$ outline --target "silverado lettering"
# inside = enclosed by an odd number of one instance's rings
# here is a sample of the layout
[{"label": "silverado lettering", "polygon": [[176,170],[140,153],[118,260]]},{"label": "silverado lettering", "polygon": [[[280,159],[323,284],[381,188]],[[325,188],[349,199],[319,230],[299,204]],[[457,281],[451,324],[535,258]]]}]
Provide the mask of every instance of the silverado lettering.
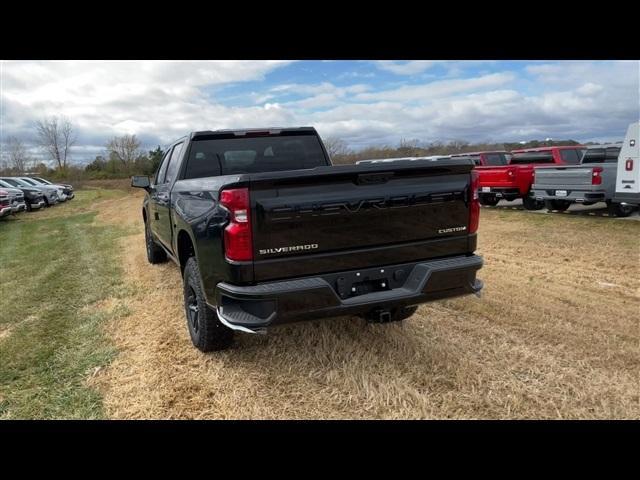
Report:
[{"label": "silverado lettering", "polygon": [[193,132],[171,144],[153,177],[133,176],[131,185],[147,190],[141,211],[148,262],[155,264],[171,258],[182,270],[184,310],[191,341],[201,351],[221,350],[230,346],[235,332],[260,333],[281,324],[337,316],[358,316],[369,322],[401,321],[410,317],[422,303],[469,294],[480,294],[483,284],[476,276],[483,259],[475,254],[480,209],[477,191],[477,174],[470,158],[417,159],[402,163],[386,162],[333,166],[317,132],[311,127]]},{"label": "silverado lettering", "polygon": [[262,255],[276,253],[282,253],[296,251],[316,249],[318,248],[318,244],[311,244],[307,245],[303,245],[272,248],[264,249],[260,249],[259,252]]}]

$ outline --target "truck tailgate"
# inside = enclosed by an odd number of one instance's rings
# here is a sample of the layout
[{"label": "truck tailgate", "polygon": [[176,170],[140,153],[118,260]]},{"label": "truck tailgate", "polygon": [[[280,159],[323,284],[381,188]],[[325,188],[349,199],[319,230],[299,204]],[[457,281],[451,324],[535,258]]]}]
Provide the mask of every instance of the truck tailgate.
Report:
[{"label": "truck tailgate", "polygon": [[535,176],[534,183],[536,187],[544,188],[544,186],[564,186],[591,185],[592,181],[592,175],[593,171],[592,167],[576,166],[567,166],[565,167],[539,167],[535,168]]},{"label": "truck tailgate", "polygon": [[514,176],[509,174],[510,171],[514,172],[516,168],[508,166],[499,167],[493,166],[486,167],[475,167],[479,175],[479,186],[487,186],[502,187],[515,186],[515,180]]},{"label": "truck tailgate", "polygon": [[280,278],[285,264],[287,276],[298,276],[419,260],[455,254],[464,254],[475,250],[475,234],[472,247],[467,233],[469,218],[469,197],[471,161],[446,160],[437,162],[414,162],[410,165],[370,165],[322,167],[311,170],[257,174],[250,177],[250,191],[253,215],[254,275],[255,281]]}]

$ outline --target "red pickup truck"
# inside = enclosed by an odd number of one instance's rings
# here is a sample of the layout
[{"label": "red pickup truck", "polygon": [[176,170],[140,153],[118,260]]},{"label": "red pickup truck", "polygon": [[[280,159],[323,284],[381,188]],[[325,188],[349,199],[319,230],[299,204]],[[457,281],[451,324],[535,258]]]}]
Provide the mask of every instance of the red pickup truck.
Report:
[{"label": "red pickup truck", "polygon": [[[480,163],[476,168],[479,174],[479,198],[482,205],[495,206],[502,199],[511,201],[522,197],[524,207],[529,210],[536,210],[544,208],[544,203],[535,200],[530,194],[531,186],[533,182],[535,166],[539,164],[578,164],[585,146],[579,145],[575,146],[555,146],[516,150],[512,151],[508,163],[498,164]],[[505,152],[478,152],[478,154],[493,154]]]}]

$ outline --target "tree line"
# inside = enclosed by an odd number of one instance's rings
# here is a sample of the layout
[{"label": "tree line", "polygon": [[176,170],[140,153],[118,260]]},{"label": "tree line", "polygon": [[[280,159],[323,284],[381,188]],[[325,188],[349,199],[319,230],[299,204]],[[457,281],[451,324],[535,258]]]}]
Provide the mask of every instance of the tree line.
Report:
[{"label": "tree line", "polygon": [[71,163],[72,151],[77,142],[76,129],[70,120],[63,116],[51,116],[35,122],[33,143],[39,147],[49,164],[29,154],[24,142],[15,136],[8,137],[5,143],[0,165],[0,173],[4,175],[19,175],[29,173],[36,173],[56,179],[98,179],[121,178],[136,174],[154,174],[164,154],[160,146],[153,150],[145,151],[135,134],[131,135],[114,136],[106,142],[104,153],[95,157],[93,161],[84,166]]},{"label": "tree line", "polygon": [[[336,137],[329,137],[322,139],[326,149],[334,164],[352,164],[360,160],[375,159],[432,156],[457,154],[478,151],[509,151],[518,149],[560,145],[576,145],[581,144],[574,140],[543,141],[535,140],[523,143],[518,142],[508,143],[472,143],[461,140],[446,142],[435,141],[431,142],[423,142],[417,139],[408,140],[403,138],[397,146],[384,145],[367,147],[357,151],[349,148],[346,142]],[[593,142],[589,142],[585,145],[594,144]]]},{"label": "tree line", "polygon": [[[34,143],[39,146],[53,168],[29,155],[24,143],[16,137],[9,137],[5,143],[6,153],[2,157],[0,172],[4,175],[18,175],[32,172],[55,179],[66,179],[73,180],[122,178],[137,174],[151,175],[157,170],[164,154],[160,146],[152,150],[144,150],[140,141],[135,134],[130,135],[114,136],[106,142],[103,154],[95,156],[94,160],[84,166],[71,164],[72,150],[77,142],[76,130],[70,120],[61,116],[51,116],[35,122],[34,129]],[[423,142],[417,139],[402,139],[397,146],[388,145],[372,146],[357,150],[351,149],[344,140],[336,137],[326,137],[322,140],[334,164],[351,164],[363,159],[374,159],[444,155],[487,150],[508,150],[556,145],[576,145],[580,143],[573,140],[543,141],[534,140],[524,143],[471,143],[464,140]]]}]

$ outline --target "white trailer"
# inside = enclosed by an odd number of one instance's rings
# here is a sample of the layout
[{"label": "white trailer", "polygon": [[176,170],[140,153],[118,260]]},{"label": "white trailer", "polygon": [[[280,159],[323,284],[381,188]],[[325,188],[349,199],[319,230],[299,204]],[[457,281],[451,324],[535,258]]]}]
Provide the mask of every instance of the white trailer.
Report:
[{"label": "white trailer", "polygon": [[636,122],[629,125],[618,159],[616,181],[616,185],[614,197],[615,202],[632,205],[640,205],[640,122]]}]

